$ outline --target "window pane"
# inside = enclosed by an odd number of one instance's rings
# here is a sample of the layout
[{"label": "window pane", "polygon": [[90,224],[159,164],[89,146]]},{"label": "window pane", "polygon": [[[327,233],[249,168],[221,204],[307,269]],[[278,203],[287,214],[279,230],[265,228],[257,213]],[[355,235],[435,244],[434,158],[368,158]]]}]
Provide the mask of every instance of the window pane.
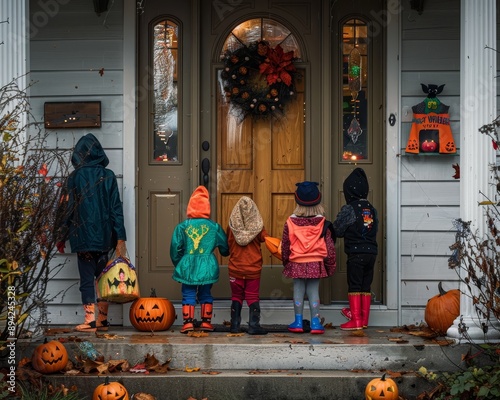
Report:
[{"label": "window pane", "polygon": [[153,71],[154,87],[153,110],[153,146],[152,163],[179,162],[178,119],[178,56],[179,52],[178,35],[178,26],[173,22],[168,20],[164,20],[155,25],[153,29]]},{"label": "window pane", "polygon": [[261,40],[267,41],[272,49],[278,45],[283,48],[284,52],[294,51],[294,56],[297,60],[301,60],[300,48],[295,38],[287,28],[275,20],[264,18],[256,18],[245,21],[234,28],[226,40],[223,47],[221,55],[222,60],[226,51],[233,52],[244,45],[248,45]]},{"label": "window pane", "polygon": [[348,162],[352,161],[367,160],[371,157],[369,153],[368,106],[367,108],[368,90],[368,54],[367,27],[366,23],[358,19],[351,19],[342,26],[343,38],[342,48],[343,60],[342,70],[343,78],[343,93],[342,112],[343,116],[342,161]]}]

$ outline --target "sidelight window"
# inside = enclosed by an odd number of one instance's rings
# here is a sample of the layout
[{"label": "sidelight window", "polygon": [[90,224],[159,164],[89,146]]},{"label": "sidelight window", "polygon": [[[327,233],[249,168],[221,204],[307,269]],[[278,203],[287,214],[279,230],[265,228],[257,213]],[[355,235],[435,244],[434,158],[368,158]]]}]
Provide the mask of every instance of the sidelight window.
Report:
[{"label": "sidelight window", "polygon": [[368,118],[369,70],[367,24],[360,19],[353,18],[342,24],[342,64],[341,68],[342,74],[342,125],[341,162],[361,162],[370,160],[369,143],[370,136]]},{"label": "sidelight window", "polygon": [[178,89],[179,79],[178,75],[179,65],[179,26],[171,20],[162,20],[153,25],[151,34],[152,42],[152,77],[153,81],[152,110],[153,140],[152,163],[179,163],[180,148],[179,131]]}]

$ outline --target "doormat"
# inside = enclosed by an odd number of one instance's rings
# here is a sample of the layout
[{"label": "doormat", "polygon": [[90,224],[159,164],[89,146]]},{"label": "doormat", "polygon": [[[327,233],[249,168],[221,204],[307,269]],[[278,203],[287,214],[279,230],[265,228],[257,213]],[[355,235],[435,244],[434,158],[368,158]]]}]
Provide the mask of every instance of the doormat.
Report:
[{"label": "doormat", "polygon": [[[274,324],[266,325],[268,324],[261,324],[261,327],[265,329],[270,333],[288,333],[288,325]],[[230,326],[223,324],[212,324],[214,328],[214,332],[225,332],[230,333]],[[310,320],[303,320],[303,325],[304,333],[310,332]],[[248,324],[241,324],[241,332],[247,333],[248,328]]]}]

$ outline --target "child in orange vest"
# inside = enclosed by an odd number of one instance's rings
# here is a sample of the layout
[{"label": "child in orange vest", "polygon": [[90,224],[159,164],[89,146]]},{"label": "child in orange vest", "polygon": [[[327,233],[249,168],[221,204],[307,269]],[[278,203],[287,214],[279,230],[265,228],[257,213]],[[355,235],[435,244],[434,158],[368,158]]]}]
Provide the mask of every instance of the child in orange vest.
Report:
[{"label": "child in orange vest", "polygon": [[290,332],[304,333],[303,318],[304,298],[307,293],[311,317],[311,334],[324,334],[324,328],[321,323],[320,314],[319,284],[321,279],[332,275],[336,268],[336,256],[334,238],[332,234],[332,230],[327,228],[332,224],[324,217],[325,211],[321,201],[321,194],[318,188],[318,183],[306,181],[297,184],[295,198],[297,205],[293,213],[287,220],[284,227],[282,241],[282,259],[284,267],[283,276],[293,279],[294,287],[294,303],[295,321],[287,327]]}]

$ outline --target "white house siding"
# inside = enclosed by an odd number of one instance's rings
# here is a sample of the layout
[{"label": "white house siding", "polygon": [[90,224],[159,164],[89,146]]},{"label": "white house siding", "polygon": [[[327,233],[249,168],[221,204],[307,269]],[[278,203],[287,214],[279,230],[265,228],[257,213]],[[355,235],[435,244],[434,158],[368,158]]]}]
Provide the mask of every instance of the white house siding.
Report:
[{"label": "white house siding", "polygon": [[[101,142],[110,160],[109,167],[117,174],[120,190],[122,190],[123,160],[123,5],[121,0],[111,1],[109,12],[97,16],[93,9],[93,2],[88,0],[29,0],[30,39],[29,76],[34,84],[30,92],[33,114],[38,121],[43,121],[44,102],[100,101],[102,125],[99,129],[87,128],[50,130],[49,145],[63,149],[71,149],[80,137],[89,132],[93,133]],[[78,274],[75,254],[56,255],[54,265],[66,260],[66,264],[49,282],[48,293],[56,298],[48,307],[50,324],[74,324],[83,322],[83,313],[78,285]],[[122,306],[112,305],[109,315],[112,324],[119,324],[123,323]],[[66,251],[70,252],[69,242]]]},{"label": "white house siding", "polygon": [[415,12],[405,14],[402,19],[401,84],[402,104],[401,171],[400,184],[401,202],[400,225],[402,322],[407,323],[418,323],[423,321],[423,313],[427,300],[438,293],[437,283],[442,281],[445,291],[459,286],[456,272],[448,268],[448,259],[451,254],[449,247],[454,241],[453,220],[459,217],[460,191],[460,181],[453,178],[455,171],[452,164],[460,164],[459,149],[457,155],[407,155],[404,151],[411,127],[412,106],[422,101],[426,96],[420,84],[445,84],[444,91],[437,97],[450,107],[451,126],[456,145],[460,146],[460,0],[442,0],[424,3],[424,11],[420,16]]}]

